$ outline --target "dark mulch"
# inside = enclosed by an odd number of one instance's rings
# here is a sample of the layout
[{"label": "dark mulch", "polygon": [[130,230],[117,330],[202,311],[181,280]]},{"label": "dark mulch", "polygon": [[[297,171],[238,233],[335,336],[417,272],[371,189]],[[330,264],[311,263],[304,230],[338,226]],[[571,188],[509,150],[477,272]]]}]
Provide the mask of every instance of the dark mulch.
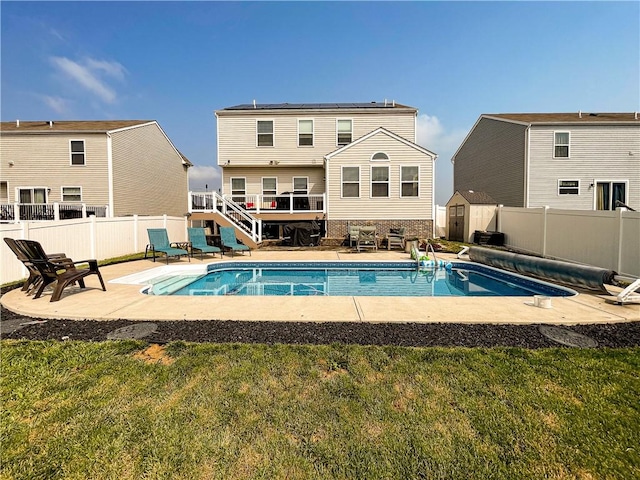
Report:
[{"label": "dark mulch", "polygon": [[[180,340],[189,342],[291,344],[333,344],[391,345],[425,347],[433,346],[492,347],[496,346],[530,348],[562,347],[563,345],[552,340],[542,334],[538,325],[506,325],[446,323],[427,324],[407,323],[381,323],[377,324],[348,322],[271,322],[215,320],[184,321],[158,321],[156,332],[144,339],[152,343],[163,343]],[[0,330],[3,339],[104,341],[109,333],[119,328],[137,323],[129,320],[102,321],[48,320],[43,323],[21,326],[20,323],[32,322],[37,319],[22,316],[0,307]],[[623,348],[640,346],[640,322],[587,325],[561,327],[595,340],[599,347]]]}]

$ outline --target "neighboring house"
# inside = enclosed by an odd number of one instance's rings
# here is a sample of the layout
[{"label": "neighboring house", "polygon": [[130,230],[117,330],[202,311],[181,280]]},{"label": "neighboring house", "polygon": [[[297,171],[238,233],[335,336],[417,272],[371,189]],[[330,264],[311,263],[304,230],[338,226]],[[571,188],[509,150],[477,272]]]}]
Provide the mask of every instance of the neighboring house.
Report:
[{"label": "neighboring house", "polygon": [[99,216],[162,215],[182,216],[188,211],[188,186],[187,169],[192,165],[175,147],[156,121],[125,120],[121,121],[31,121],[1,122],[0,127],[0,201],[4,217],[12,217],[14,204],[19,204],[21,212],[40,212],[39,219],[52,219],[51,205],[55,204],[61,218],[74,217],[74,209],[83,204],[88,211]]},{"label": "neighboring house", "polygon": [[230,107],[217,111],[218,164],[222,169],[222,196],[239,204],[253,217],[260,219],[264,238],[279,238],[286,223],[315,220],[323,226],[327,237],[345,238],[349,224],[376,225],[382,237],[393,227],[405,226],[408,232],[425,237],[432,237],[434,208],[434,170],[435,154],[416,144],[416,108],[385,101],[381,103],[281,104],[249,104]]},{"label": "neighboring house", "polygon": [[578,113],[486,114],[480,117],[452,158],[454,169],[454,191],[484,191],[500,204],[516,207],[535,207],[546,206],[563,209],[612,210],[618,205],[624,204],[636,210],[640,209],[640,120],[637,113]]}]

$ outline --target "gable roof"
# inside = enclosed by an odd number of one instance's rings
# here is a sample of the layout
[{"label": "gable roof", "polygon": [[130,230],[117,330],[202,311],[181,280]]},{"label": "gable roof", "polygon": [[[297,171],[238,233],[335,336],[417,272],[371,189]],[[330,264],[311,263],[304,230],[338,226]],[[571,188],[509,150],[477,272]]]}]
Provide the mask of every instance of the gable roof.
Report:
[{"label": "gable roof", "polygon": [[462,191],[458,190],[453,194],[457,193],[461,195],[465,200],[471,204],[492,204],[497,205],[497,202],[491,196],[484,192],[478,191],[478,192],[471,190],[466,190]]},{"label": "gable roof", "polygon": [[517,113],[483,114],[481,117],[515,122],[532,125],[539,124],[580,124],[603,123],[625,123],[640,124],[640,117],[637,112],[631,113],[599,113],[574,112],[570,113]]},{"label": "gable roof", "polygon": [[4,122],[0,122],[0,132],[25,133],[41,133],[64,132],[103,133],[130,127],[154,123],[154,120],[111,120],[101,121],[54,121],[26,121]]},{"label": "gable roof", "polygon": [[415,149],[426,155],[433,157],[433,161],[437,158],[437,154],[428,150],[427,149],[396,134],[382,127],[380,127],[350,143],[339,148],[328,154],[323,157],[327,160],[329,160],[333,157],[356,145],[365,141],[378,133],[383,133],[402,143]]}]

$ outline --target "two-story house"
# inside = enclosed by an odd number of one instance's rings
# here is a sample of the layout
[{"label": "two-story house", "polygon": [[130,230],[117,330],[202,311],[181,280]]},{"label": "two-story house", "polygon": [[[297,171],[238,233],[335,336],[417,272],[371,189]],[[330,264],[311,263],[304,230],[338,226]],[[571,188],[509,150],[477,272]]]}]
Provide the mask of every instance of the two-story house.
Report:
[{"label": "two-story house", "polygon": [[97,216],[162,215],[182,216],[188,211],[188,186],[187,169],[192,165],[176,148],[156,121],[125,120],[121,121],[32,121],[1,122],[0,130],[0,203],[4,220],[33,219],[69,218],[77,216],[80,206]]},{"label": "two-story house", "polygon": [[640,120],[637,113],[577,113],[485,114],[480,117],[452,158],[454,170],[454,191],[478,191],[487,193],[501,205],[519,207],[535,207],[548,206],[562,209],[611,210],[620,205],[626,205],[636,210],[640,209]]},{"label": "two-story house", "polygon": [[[314,220],[322,225],[327,237],[345,238],[349,224],[376,225],[381,234],[387,233],[389,228],[405,226],[407,232],[430,238],[433,230],[434,192],[434,165],[437,155],[416,144],[416,109],[393,102],[384,103],[252,104],[238,105],[215,111],[217,122],[218,164],[222,170],[222,197],[242,207],[244,213],[259,221],[264,238],[277,238],[280,226],[287,223]],[[258,244],[262,236],[254,235],[254,241]],[[241,217],[241,222],[248,225],[247,217]],[[206,218],[195,213],[193,218]]]}]

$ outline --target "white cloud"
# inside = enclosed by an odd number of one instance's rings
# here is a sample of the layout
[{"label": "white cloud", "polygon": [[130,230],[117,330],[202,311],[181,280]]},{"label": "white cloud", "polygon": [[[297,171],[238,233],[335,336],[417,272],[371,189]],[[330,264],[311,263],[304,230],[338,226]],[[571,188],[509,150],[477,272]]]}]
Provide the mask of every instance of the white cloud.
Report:
[{"label": "white cloud", "polygon": [[50,96],[46,95],[42,95],[41,97],[45,104],[50,108],[57,113],[61,115],[65,115],[69,110],[68,100],[61,97]]},{"label": "white cloud", "polygon": [[210,191],[217,191],[221,184],[221,173],[219,168],[215,166],[198,166],[194,165],[188,169],[189,185],[189,189],[193,191],[205,191],[205,187]]},{"label": "white cloud", "polygon": [[117,98],[116,91],[102,78],[104,75],[123,81],[126,70],[122,65],[116,62],[109,62],[86,58],[80,63],[76,62],[65,57],[51,57],[50,60],[53,65],[67,77],[71,79],[106,103],[110,104],[115,102]]}]

